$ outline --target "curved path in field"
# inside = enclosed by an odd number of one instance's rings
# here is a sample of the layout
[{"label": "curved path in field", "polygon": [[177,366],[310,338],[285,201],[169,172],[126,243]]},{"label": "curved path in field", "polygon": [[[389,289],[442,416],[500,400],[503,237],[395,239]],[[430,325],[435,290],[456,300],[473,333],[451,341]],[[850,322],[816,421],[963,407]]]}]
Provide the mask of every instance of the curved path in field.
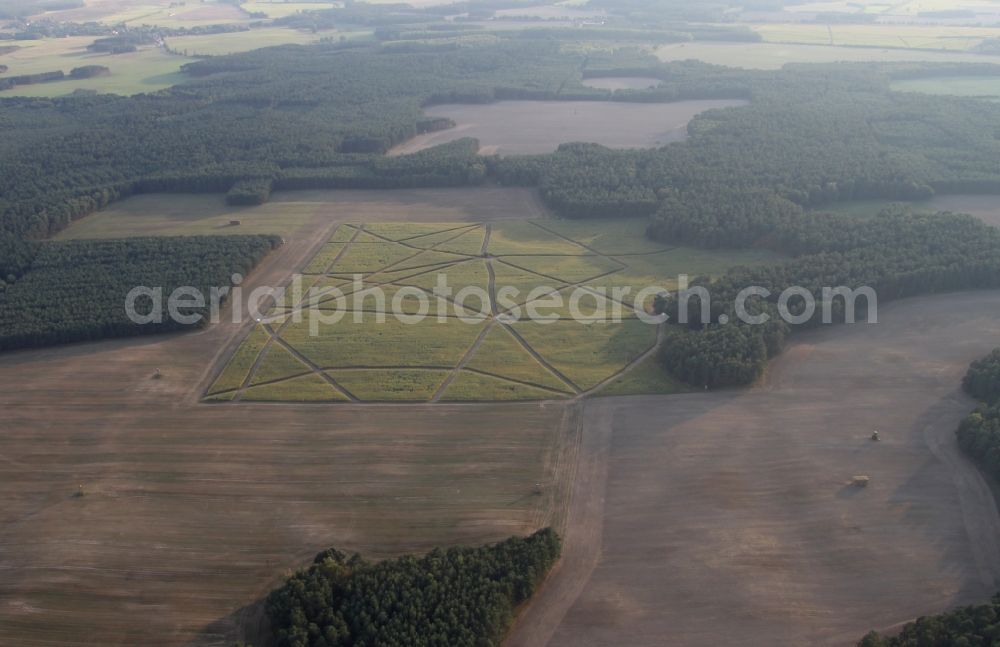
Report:
[{"label": "curved path in field", "polygon": [[[985,600],[1000,587],[1000,520],[990,485],[956,447],[953,429],[974,404],[958,387],[967,364],[1000,344],[1000,292],[975,292],[914,299],[883,306],[878,326],[838,326],[801,336],[773,366],[765,382],[751,391],[587,400],[580,404],[580,455],[565,533],[564,558],[510,634],[507,647],[610,645],[853,645],[869,629],[882,628],[957,605]],[[847,485],[854,474],[872,477],[868,489]],[[873,428],[882,431],[880,444],[868,440]]]}]

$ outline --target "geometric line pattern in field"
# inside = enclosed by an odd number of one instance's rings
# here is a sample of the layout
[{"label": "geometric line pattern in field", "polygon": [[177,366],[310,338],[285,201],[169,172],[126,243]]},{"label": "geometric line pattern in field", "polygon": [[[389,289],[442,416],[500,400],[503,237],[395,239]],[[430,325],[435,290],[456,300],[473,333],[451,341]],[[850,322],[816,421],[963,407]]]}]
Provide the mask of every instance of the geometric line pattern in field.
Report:
[{"label": "geometric line pattern in field", "polygon": [[[327,383],[342,401],[356,403],[381,401],[366,389],[364,399],[343,386],[335,377],[349,371],[355,385],[357,375],[369,371],[383,379],[386,371],[430,371],[446,376],[431,396],[423,401],[430,403],[446,401],[451,388],[464,374],[463,387],[489,380],[511,385],[510,390],[549,396],[554,399],[583,397],[625,373],[653,353],[660,340],[626,363],[607,367],[597,385],[588,388],[549,361],[544,343],[530,343],[510,320],[512,311],[530,302],[526,298],[514,306],[500,307],[497,297],[497,270],[518,276],[525,285],[544,286],[543,298],[579,287],[634,314],[631,305],[587,288],[588,284],[631,269],[627,257],[640,254],[608,254],[534,221],[506,221],[517,225],[498,236],[492,224],[452,224],[412,226],[409,232],[406,224],[376,225],[357,224],[340,226],[307,264],[313,286],[328,285],[327,294],[278,303],[260,325],[268,336],[238,388],[208,392],[239,403],[248,389],[260,390],[313,375]],[[420,289],[456,309],[459,303],[452,297],[437,297],[427,286],[430,279],[443,272],[459,279],[469,277],[475,262],[486,268],[484,289],[489,298],[482,313],[458,312],[441,315],[448,320],[478,316],[481,328],[465,349],[451,361],[397,362],[387,366],[386,355],[396,359],[398,349],[388,348],[357,351],[359,357],[337,358],[338,346],[313,358],[296,346],[302,335],[285,338],[297,313],[315,305],[335,309],[333,287],[338,287],[346,301],[365,296],[365,291],[380,287],[391,293],[401,288]],[[537,373],[512,374],[504,365],[491,365],[492,357],[478,355],[486,340],[503,332],[525,353],[519,360],[537,363]],[[285,366],[302,367],[282,377],[271,371],[257,378],[265,363],[270,370],[276,355]],[[360,309],[343,308],[346,315],[387,314],[363,299]],[[491,243],[500,237],[504,253],[491,254]],[[364,288],[359,292],[348,276],[361,276]],[[668,254],[673,248],[664,247],[641,255]],[[544,241],[551,240],[556,251],[548,252]],[[530,232],[536,229],[540,240],[532,240]],[[428,334],[439,334],[431,327]]]}]

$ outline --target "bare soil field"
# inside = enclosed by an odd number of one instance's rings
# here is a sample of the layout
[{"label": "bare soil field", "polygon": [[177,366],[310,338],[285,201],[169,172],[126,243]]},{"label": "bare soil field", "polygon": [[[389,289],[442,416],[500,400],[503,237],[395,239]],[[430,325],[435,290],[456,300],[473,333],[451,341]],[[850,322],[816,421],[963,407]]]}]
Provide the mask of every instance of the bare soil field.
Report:
[{"label": "bare soil field", "polygon": [[[967,364],[1000,343],[1000,292],[979,292],[910,300],[884,306],[879,326],[840,326],[802,336],[772,367],[765,383],[749,391],[590,400],[581,405],[582,438],[562,561],[511,634],[507,645],[661,645],[665,644],[852,645],[869,629],[885,627],[954,606],[988,599],[1000,583],[1000,520],[989,484],[958,450],[953,430],[974,405],[958,388]],[[855,474],[872,477],[867,489],[848,485]],[[880,444],[868,439],[874,429],[882,431]]]},{"label": "bare soil field", "polygon": [[615,148],[651,148],[686,139],[687,125],[696,115],[708,110],[745,105],[743,101],[721,100],[702,100],[654,104],[644,104],[617,102],[535,101],[507,101],[483,105],[450,104],[429,107],[424,111],[428,116],[451,118],[458,126],[447,130],[421,135],[393,149],[390,154],[398,155],[412,153],[462,138],[471,137],[479,139],[484,154],[536,154],[552,152],[562,143],[577,142],[592,142]]},{"label": "bare soil field", "polygon": [[[338,407],[286,404],[198,404],[220,363],[246,335],[241,325],[223,324],[191,334],[116,341],[0,355],[0,645],[227,645],[237,638],[255,639],[236,630],[259,616],[255,602],[287,574],[330,545],[378,558],[444,544],[485,542],[567,521],[565,557],[511,636],[511,645],[664,644],[727,644],[737,635],[744,644],[849,644],[867,630],[992,595],[1000,577],[1000,524],[988,485],[954,447],[953,428],[972,405],[957,388],[967,363],[1000,343],[1000,293],[982,292],[907,301],[884,307],[880,326],[837,327],[802,337],[773,367],[766,383],[749,392],[587,400],[577,403]],[[271,255],[243,286],[279,285],[316,253],[339,222],[478,222],[545,214],[530,191],[477,190],[318,193],[285,233],[287,244]],[[103,222],[104,235],[195,232],[229,213],[163,215],[163,196],[143,196],[134,212]],[[845,486],[856,473],[872,475],[867,490]],[[877,427],[884,442],[867,440]]]},{"label": "bare soil field", "polygon": [[625,90],[629,89],[640,90],[652,88],[658,86],[661,82],[659,79],[651,77],[596,77],[582,80],[583,85],[594,88],[610,90]]},{"label": "bare soil field", "polygon": [[[265,404],[230,407],[197,404],[216,364],[242,338],[243,326],[226,323],[199,332],[4,354],[0,359],[0,408],[3,412],[0,460],[0,644],[23,647],[63,645],[228,645],[241,636],[235,628],[258,615],[252,604],[322,548],[335,546],[377,558],[444,544],[488,542],[559,523],[564,475],[574,427],[564,424],[562,406],[521,405],[355,408]],[[459,220],[474,206],[468,194],[434,198],[432,191],[341,196],[340,207],[321,208],[250,276],[244,286],[279,285],[327,239],[342,207],[353,219],[377,212],[382,221],[393,208],[400,218],[428,215]],[[533,494],[535,482],[543,484],[543,494]]]}]

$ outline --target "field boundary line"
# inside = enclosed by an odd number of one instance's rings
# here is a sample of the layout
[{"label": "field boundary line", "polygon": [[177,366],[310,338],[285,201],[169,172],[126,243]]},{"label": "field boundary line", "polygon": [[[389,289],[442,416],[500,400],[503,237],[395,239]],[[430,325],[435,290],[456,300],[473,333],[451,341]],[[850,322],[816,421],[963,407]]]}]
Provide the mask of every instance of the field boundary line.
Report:
[{"label": "field boundary line", "polygon": [[488,223],[484,223],[485,230],[483,242],[481,246],[481,250],[480,255],[485,258],[489,256],[489,245],[491,241],[492,233],[492,224]]},{"label": "field boundary line", "polygon": [[[469,254],[439,250],[438,247],[458,239],[467,234],[469,228],[464,228],[456,235],[441,241],[429,247],[420,247],[400,241],[395,241],[384,236],[368,230],[365,231],[370,235],[380,239],[385,243],[394,244],[419,252],[407,258],[382,268],[379,272],[385,271],[393,266],[426,252],[436,251],[444,253],[449,253],[470,258],[478,257],[473,254]],[[440,232],[435,232],[435,235],[441,233],[447,233],[453,229]]]},{"label": "field boundary line", "polygon": [[456,366],[454,366],[450,373],[442,383],[429,401],[433,403],[439,402],[442,396],[451,385],[465,366],[468,364],[482,345],[489,332],[494,328],[496,324],[495,320],[490,320],[484,327],[472,344],[466,351]]},{"label": "field boundary line", "polygon": [[[233,402],[240,402],[244,391],[249,387],[261,366],[266,359],[276,339],[280,339],[280,334],[292,319],[287,317],[276,329],[268,322],[257,322],[266,329],[270,336],[256,357],[241,386],[233,398]],[[331,262],[328,268],[333,266],[353,245],[362,230],[357,227],[351,238],[342,248]],[[293,355],[301,362],[315,371],[308,361],[302,361],[305,357],[293,350]],[[322,244],[328,244],[329,240],[343,225],[339,222],[330,234]],[[303,268],[308,266],[322,247],[317,247],[313,255],[305,261]],[[272,297],[273,302],[268,311],[276,309],[277,305],[276,300]],[[295,306],[301,306],[303,299]],[[318,283],[320,279],[317,279],[313,284]]]},{"label": "field boundary line", "polygon": [[332,372],[355,372],[393,370],[427,371],[444,372],[452,370],[454,366],[442,365],[424,365],[420,366],[402,365],[351,365],[347,366],[323,366],[320,370]]},{"label": "field boundary line", "polygon": [[[619,268],[599,275],[593,276],[577,282],[567,282],[561,279],[558,280],[559,285],[551,289],[542,295],[533,299],[524,301],[516,304],[516,307],[522,307],[539,300],[563,291],[570,288],[579,287],[583,287],[587,283],[613,275],[622,272],[624,268]],[[535,272],[521,268],[505,261],[501,258],[497,258],[496,260],[508,266],[540,276],[544,276]],[[508,308],[499,314],[508,314],[514,308]]]},{"label": "field boundary line", "polygon": [[627,264],[584,243],[577,241],[536,222],[530,221],[534,226],[547,232],[550,234],[574,244],[597,255],[622,265],[626,268],[630,267]]},{"label": "field boundary line", "polygon": [[554,453],[554,459],[551,464],[551,484],[547,506],[537,506],[534,521],[535,527],[540,528],[548,526],[554,528],[561,536],[565,536],[570,496],[580,450],[581,432],[578,415],[580,407],[577,402],[572,401],[564,406],[558,429],[551,449]]},{"label": "field boundary line", "polygon": [[346,397],[352,402],[357,403],[362,402],[359,398],[337,382],[333,377],[328,374],[285,340],[280,337],[275,337],[276,342],[294,355],[300,361],[306,364],[318,375],[339,392]]},{"label": "field boundary line", "polygon": [[578,395],[584,391],[574,382],[558,369],[550,363],[538,352],[518,333],[514,329],[511,325],[504,322],[498,321],[498,323],[510,333],[522,346],[531,355],[548,370],[555,376],[561,380],[573,389],[573,393]]},{"label": "field boundary line", "polygon": [[[193,404],[197,404],[210,394],[207,393],[226,369],[241,346],[245,343],[257,322],[247,321],[238,326],[234,332],[227,336],[226,341],[212,359],[208,367],[202,374],[201,378],[184,399],[190,398]],[[334,222],[329,225],[314,244],[307,248],[304,256],[305,260],[302,266],[304,268],[344,223]],[[249,275],[255,277],[273,268],[269,267],[280,259],[281,253],[266,260]],[[243,305],[230,301],[228,307],[223,311],[223,315],[232,314],[233,309],[239,307],[242,312]],[[295,272],[286,280],[285,287],[291,282]],[[220,323],[209,332],[227,324]],[[249,287],[244,280],[243,288]],[[276,307],[276,301],[271,307]],[[292,249],[291,245],[285,249]]]},{"label": "field boundary line", "polygon": [[[400,284],[399,282],[432,273],[437,270],[441,270],[451,268],[469,262],[474,259],[467,259],[436,267],[428,270],[424,270],[405,276],[379,282],[369,285],[363,286],[361,290],[353,290],[342,295],[346,297],[352,296],[357,293],[389,285],[393,285],[399,287],[420,287],[418,286],[409,286],[405,284]],[[328,302],[334,300],[335,297],[316,301],[316,305],[320,305]],[[329,296],[335,290],[331,287],[324,296]],[[353,282],[348,283],[353,287]]]},{"label": "field boundary line", "polygon": [[[446,244],[464,235],[464,232],[442,241],[426,249],[403,245],[401,246],[420,251],[416,253],[385,266],[373,272],[367,273],[354,273],[357,274],[367,274],[367,279],[381,274],[390,273],[391,269],[416,257],[428,251],[442,251],[437,249],[438,246]],[[363,224],[358,229],[367,234],[380,238],[387,243],[400,244],[395,241],[392,241],[365,229]],[[479,257],[469,255],[468,258],[454,261],[452,265],[470,261]],[[376,287],[394,282],[392,281],[387,281],[370,287]],[[435,270],[434,269],[419,273],[414,276],[431,272]],[[447,263],[442,263],[442,268],[449,266]],[[327,271],[326,276],[332,277],[331,272]],[[340,254],[334,262],[335,264],[339,260]],[[462,254],[455,254],[458,256],[466,256]],[[407,270],[413,268],[403,268]],[[453,252],[444,252],[448,254]],[[405,278],[413,278],[412,277],[403,277]],[[333,265],[329,267],[332,269]]]},{"label": "field boundary line", "polygon": [[[270,386],[284,382],[290,381],[315,374],[311,369],[303,372],[252,384],[246,388],[251,389],[262,386]],[[212,394],[216,396],[220,394]]]},{"label": "field boundary line", "polygon": [[609,386],[612,382],[636,369],[640,364],[660,350],[666,337],[666,329],[664,324],[659,324],[657,327],[656,337],[653,345],[617,372],[603,380],[587,391],[578,397],[593,397]]},{"label": "field boundary line", "polygon": [[461,369],[465,372],[472,373],[510,383],[546,391],[554,394],[572,397],[573,393],[566,391],[562,391],[556,388],[497,374],[489,371],[468,367]]},{"label": "field boundary line", "polygon": [[[433,232],[402,238],[394,242],[405,242],[422,238],[460,230],[470,230],[480,226],[479,222],[472,224],[467,224],[455,227],[451,227]],[[422,224],[420,223],[405,223],[408,224]]]}]

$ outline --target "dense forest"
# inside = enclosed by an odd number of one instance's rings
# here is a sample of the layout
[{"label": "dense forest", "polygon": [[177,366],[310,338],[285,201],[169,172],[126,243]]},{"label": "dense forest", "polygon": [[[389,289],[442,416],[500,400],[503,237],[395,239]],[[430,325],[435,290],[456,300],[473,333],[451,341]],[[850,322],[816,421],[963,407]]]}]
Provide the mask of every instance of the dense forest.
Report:
[{"label": "dense forest", "polygon": [[[44,237],[115,199],[145,190],[228,191],[239,181],[270,178],[280,184],[281,176],[330,177],[342,187],[354,176],[360,186],[390,187],[381,154],[392,146],[437,126],[423,117],[420,107],[434,103],[532,99],[655,101],[708,98],[750,99],[750,106],[703,114],[691,123],[689,141],[648,151],[614,151],[592,146],[566,146],[552,155],[487,160],[489,174],[503,183],[538,185],[552,208],[569,217],[667,214],[696,228],[715,210],[730,211],[733,218],[758,219],[762,214],[748,213],[739,192],[754,189],[804,207],[860,198],[916,199],[938,192],[999,190],[998,139],[981,135],[1000,130],[1000,115],[984,101],[890,93],[891,66],[791,66],[780,72],[743,71],[692,62],[666,64],[633,55],[595,57],[594,68],[604,74],[647,73],[663,80],[659,87],[642,91],[612,92],[585,87],[580,80],[589,74],[589,56],[563,48],[557,37],[531,38],[509,35],[494,43],[445,50],[395,52],[379,44],[330,43],[270,48],[191,63],[185,68],[192,80],[167,91],[128,98],[105,96],[54,99],[0,99],[0,126],[13,135],[0,144],[0,221],[5,229],[27,237]],[[431,167],[409,186],[482,182],[483,173],[460,174]],[[754,232],[704,235],[699,243],[719,245],[747,244]],[[439,153],[440,165],[451,167],[456,162]]]},{"label": "dense forest", "polygon": [[[162,322],[140,325],[132,322],[125,314],[126,295],[136,286],[163,287],[163,305],[175,288],[185,286],[197,287],[208,299],[212,288],[230,287],[233,273],[248,273],[281,240],[274,237],[250,236],[175,237],[117,240],[26,243],[8,236],[0,236],[0,272],[5,273],[0,285],[0,350],[5,350],[177,330],[185,326],[166,316]],[[208,303],[203,307],[186,310],[183,314],[209,315]],[[140,311],[144,313],[150,304],[139,304]]]},{"label": "dense forest", "polygon": [[858,647],[994,647],[1000,640],[1000,595],[987,604],[964,607],[941,615],[924,617],[906,625],[898,635],[890,637],[882,636],[874,632],[867,635],[859,642]]},{"label": "dense forest", "polygon": [[973,363],[963,380],[963,388],[971,396],[982,402],[993,403],[1000,399],[1000,349],[995,349],[991,354]]},{"label": "dense forest", "polygon": [[[762,230],[759,243],[796,256],[791,260],[769,266],[733,269],[714,280],[694,280],[692,287],[705,287],[710,296],[709,318],[703,318],[700,298],[688,298],[689,319],[686,328],[675,329],[660,359],[672,375],[696,386],[721,387],[747,384],[761,375],[769,358],[780,352],[792,330],[822,324],[826,302],[830,322],[843,321],[847,310],[846,298],[823,294],[823,288],[872,288],[880,302],[911,296],[964,289],[1000,287],[1000,231],[969,216],[950,214],[922,214],[894,206],[873,218],[789,211],[775,230]],[[796,285],[806,289],[818,304],[814,312],[793,326],[779,317],[778,298],[783,291]],[[766,325],[740,324],[735,308],[739,292],[750,286],[760,286],[771,292],[768,298],[754,296],[745,302],[750,315],[766,314],[770,319]],[[680,318],[681,298],[676,293],[659,297],[657,307],[675,322]],[[804,314],[805,302],[795,297],[787,303],[788,314],[797,317]],[[865,322],[868,304],[863,296],[856,301],[855,321]]]},{"label": "dense forest", "polygon": [[461,161],[440,156],[440,164],[427,164],[427,156],[421,157],[422,172],[405,180],[396,169],[411,162],[386,162],[380,155],[393,145],[438,125],[422,116],[421,105],[433,101],[493,101],[498,95],[555,96],[562,85],[577,78],[580,57],[560,54],[556,43],[544,42],[511,42],[458,52],[393,54],[332,44],[270,48],[241,55],[211,58],[187,65],[190,82],[159,93],[128,98],[106,95],[48,100],[16,98],[0,99],[0,126],[7,135],[0,144],[0,225],[9,232],[28,237],[46,237],[72,221],[124,196],[143,191],[228,191],[237,182],[245,179],[325,176],[345,187],[355,177],[354,186],[407,186],[479,181],[482,174],[476,169],[456,180],[455,168]]},{"label": "dense forest", "polygon": [[319,554],[311,567],[292,576],[283,587],[269,595],[266,606],[278,647],[484,647],[500,645],[517,606],[530,598],[560,554],[560,540],[554,531],[546,528],[527,538],[512,538],[498,544],[477,548],[454,548],[434,551],[422,557],[405,557],[374,563],[330,549]]},{"label": "dense forest", "polygon": [[[472,185],[488,181],[539,187],[543,200],[566,217],[649,217],[649,236],[667,243],[719,248],[767,246],[790,255],[790,261],[750,272],[734,271],[712,282],[714,319],[672,331],[677,341],[663,359],[672,374],[700,386],[739,385],[755,378],[792,329],[779,322],[746,330],[719,331],[717,315],[729,313],[736,286],[760,283],[776,294],[753,307],[774,309],[778,292],[789,285],[875,287],[883,299],[954,289],[995,286],[1000,245],[996,232],[962,216],[931,217],[891,212],[870,220],[815,213],[834,202],[869,198],[911,200],[949,192],[1000,192],[1000,115],[993,104],[979,100],[891,92],[892,78],[963,73],[1000,76],[1000,66],[881,64],[791,65],[776,71],[739,70],[690,61],[664,64],[634,47],[588,54],[558,30],[513,30],[473,44],[401,51],[387,43],[325,42],[308,46],[285,46],[205,59],[184,66],[190,81],[158,93],[131,97],[91,96],[56,99],[0,98],[0,228],[18,238],[41,239],[119,198],[143,192],[219,192],[233,204],[261,204],[275,191],[309,188],[397,188]],[[552,154],[498,158],[477,156],[477,142],[464,140],[409,156],[385,157],[387,149],[418,134],[452,125],[423,116],[424,105],[528,99],[659,101],[707,98],[746,99],[747,106],[703,113],[690,123],[688,140],[651,150],[616,151],[592,144],[568,143]],[[458,32],[459,26],[441,29],[435,11],[353,5],[329,11],[353,21],[408,32]],[[594,75],[643,75],[661,79],[657,88],[615,92],[585,87],[581,80]],[[689,38],[741,37],[694,30]],[[642,6],[662,5],[680,9],[680,3],[640,2]]]}]

